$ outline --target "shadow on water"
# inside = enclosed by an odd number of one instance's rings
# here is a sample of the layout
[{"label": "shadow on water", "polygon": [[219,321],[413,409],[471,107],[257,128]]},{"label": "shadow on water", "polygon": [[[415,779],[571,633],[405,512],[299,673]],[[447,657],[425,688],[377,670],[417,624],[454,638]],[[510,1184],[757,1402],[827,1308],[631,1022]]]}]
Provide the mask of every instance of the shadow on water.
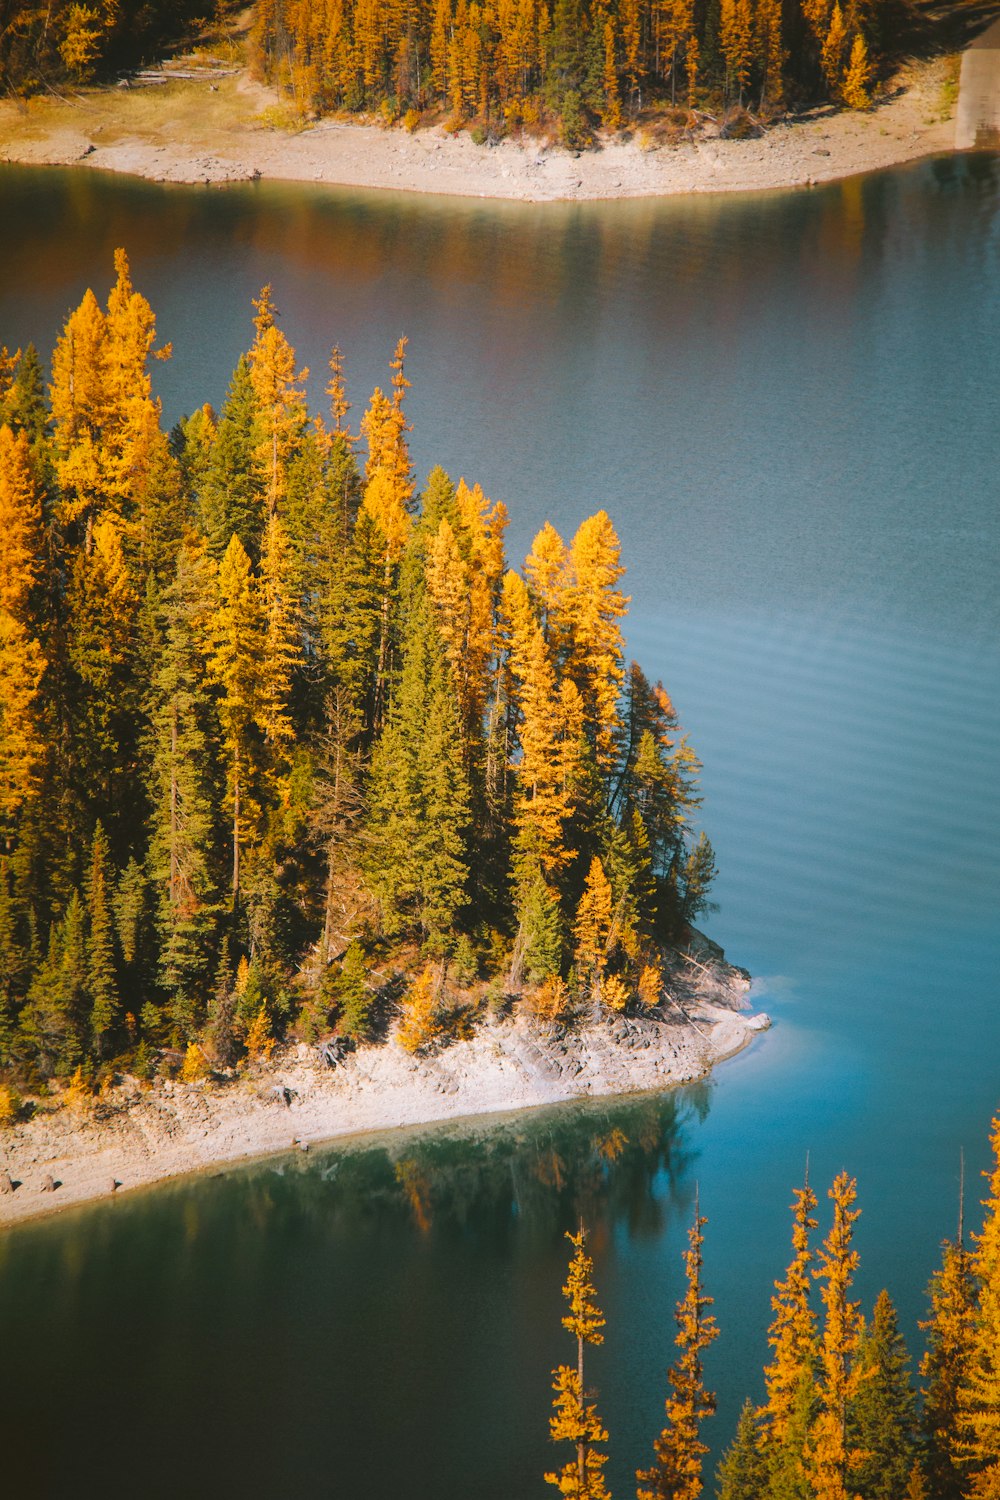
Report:
[{"label": "shadow on water", "polygon": [[[570,1350],[559,1323],[567,1254],[564,1232],[584,1217],[605,1289],[613,1300],[628,1247],[683,1233],[693,1194],[691,1128],[707,1115],[710,1093],[705,1085],[624,1103],[562,1107],[502,1121],[401,1132],[239,1169],[27,1227],[0,1240],[0,1431],[8,1485],[41,1494],[262,1495],[276,1488],[289,1495],[504,1497],[544,1493],[550,1368]],[[599,1376],[627,1400],[624,1339]],[[664,1292],[670,1307],[679,1290],[676,1280]]]}]

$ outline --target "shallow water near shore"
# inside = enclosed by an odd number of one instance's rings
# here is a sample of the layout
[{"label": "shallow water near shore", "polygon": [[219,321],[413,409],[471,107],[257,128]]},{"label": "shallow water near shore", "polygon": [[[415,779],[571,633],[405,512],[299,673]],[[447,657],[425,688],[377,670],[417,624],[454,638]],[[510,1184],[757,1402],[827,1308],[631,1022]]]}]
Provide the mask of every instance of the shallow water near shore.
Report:
[{"label": "shallow water near shore", "polygon": [[[219,404],[232,366],[251,335],[249,299],[267,279],[318,394],[329,342],[343,346],[357,415],[401,331],[409,335],[414,464],[421,479],[435,460],[508,502],[515,560],[546,516],[566,532],[602,504],[619,526],[633,599],[628,644],[652,676],[662,674],[705,767],[703,816],[722,870],[709,932],[760,978],[754,998],[779,1024],[702,1088],[662,1102],[559,1112],[500,1135],[450,1133],[227,1174],[18,1230],[0,1241],[0,1422],[12,1485],[37,1475],[39,1492],[172,1493],[416,1496],[516,1500],[546,1493],[548,1373],[565,1340],[558,1327],[566,1229],[587,1213],[609,1329],[592,1365],[614,1449],[611,1488],[624,1495],[658,1428],[683,1239],[697,1181],[708,1222],[705,1274],[723,1332],[708,1361],[720,1398],[716,1448],[728,1441],[744,1393],[758,1394],[772,1282],[787,1262],[788,1200],[810,1150],[812,1179],[821,1189],[842,1166],[859,1176],[862,1297],[890,1288],[914,1350],[925,1284],[956,1215],[959,1148],[966,1148],[972,1220],[990,1113],[1000,1104],[1000,802],[996,790],[1000,703],[997,351],[1000,347],[1000,165],[995,157],[948,158],[812,191],[740,199],[546,206],[488,205],[286,188],[170,189],[62,172],[0,171],[0,343],[50,342],[87,284],[107,288],[114,244],[125,244],[175,357],[155,372],[169,421],[204,398]],[[617,1160],[605,1144],[616,1129],[630,1142]]]}]

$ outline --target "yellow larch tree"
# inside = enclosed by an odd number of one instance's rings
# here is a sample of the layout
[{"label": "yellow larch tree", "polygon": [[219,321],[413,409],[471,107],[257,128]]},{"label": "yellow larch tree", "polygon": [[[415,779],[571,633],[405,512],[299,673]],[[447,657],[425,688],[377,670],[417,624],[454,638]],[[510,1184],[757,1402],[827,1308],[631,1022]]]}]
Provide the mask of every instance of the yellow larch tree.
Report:
[{"label": "yellow larch tree", "polygon": [[721,0],[720,15],[720,45],[726,65],[728,89],[732,92],[734,84],[738,99],[742,105],[745,90],[749,82],[754,58],[753,20],[750,0]]},{"label": "yellow larch tree", "polygon": [[840,3],[835,3],[831,12],[828,29],[822,42],[820,58],[822,70],[832,99],[839,99],[841,95],[840,89],[848,34]]},{"label": "yellow larch tree", "polygon": [[944,1242],[941,1267],[930,1283],[930,1317],[919,1326],[927,1332],[927,1346],[919,1366],[922,1379],[922,1427],[924,1439],[924,1468],[931,1492],[936,1500],[962,1500],[968,1461],[962,1442],[963,1393],[967,1391],[976,1340],[977,1299],[972,1254],[964,1243],[960,1224],[956,1242]]},{"label": "yellow larch tree", "polygon": [[470,489],[462,479],[456,490],[454,504],[458,530],[444,516],[428,546],[425,572],[428,589],[455,683],[467,746],[472,746],[480,740],[491,682],[500,650],[498,611],[504,568],[503,534],[508,520],[504,505],[491,506],[478,485]]},{"label": "yellow larch tree", "polygon": [[637,1471],[637,1500],[698,1500],[703,1488],[703,1460],[708,1448],[701,1438],[701,1425],[715,1410],[715,1396],[704,1387],[703,1354],[720,1332],[714,1318],[709,1312],[713,1299],[705,1295],[702,1282],[704,1227],[708,1220],[700,1213],[696,1196],[694,1221],[688,1235],[690,1248],[684,1253],[686,1290],[676,1309],[678,1356],[668,1373],[670,1392],[665,1401],[666,1424],[654,1444],[655,1462],[649,1469]]},{"label": "yellow larch tree", "polygon": [[602,996],[602,983],[607,963],[607,950],[612,924],[612,889],[600,859],[593,856],[585,885],[578,907],[574,928],[576,944],[576,959],[579,973],[586,981],[594,1001],[600,1003]]},{"label": "yellow larch tree", "polygon": [[257,423],[259,430],[257,456],[263,473],[267,475],[269,510],[274,511],[286,494],[288,464],[308,422],[306,399],[302,387],[309,374],[307,367],[297,371],[295,351],[276,323],[277,312],[271,294],[271,287],[267,284],[255,300],[255,339],[249,354],[251,380],[258,407]]},{"label": "yellow larch tree", "polygon": [[959,1394],[960,1453],[967,1469],[970,1500],[996,1500],[1000,1495],[1000,1114],[993,1119],[991,1139],[994,1159],[990,1172],[985,1173],[989,1186],[982,1232],[974,1236],[973,1269],[978,1286],[978,1300],[970,1360]]},{"label": "yellow larch tree", "polygon": [[620,129],[622,122],[622,114],[617,72],[616,47],[616,33],[613,19],[606,14],[603,26],[604,65],[602,83],[604,96],[603,121],[608,130],[613,131]]},{"label": "yellow larch tree", "polygon": [[[105,323],[104,374],[104,410],[101,423],[103,458],[107,499],[121,515],[129,516],[131,501],[145,485],[159,434],[160,404],[153,396],[148,362],[153,351],[156,331],[156,319],[148,300],[133,287],[126,252],[120,248],[115,251],[116,282],[109,295]],[[158,352],[160,358],[169,357],[169,346]]]},{"label": "yellow larch tree", "polygon": [[[148,363],[155,339],[155,317],[147,300],[134,289],[125,250],[115,251],[116,282],[109,295],[107,313],[102,311],[90,289],[67,321],[53,353],[51,395],[57,475],[63,495],[58,514],[62,523],[85,518],[89,549],[92,521],[106,510],[127,521],[147,481],[160,438],[160,404],[152,395]],[[158,356],[169,357],[169,345]]]},{"label": "yellow larch tree", "polygon": [[569,785],[575,765],[583,712],[573,683],[557,684],[552,660],[523,579],[509,571],[503,582],[503,612],[508,638],[513,694],[519,714],[518,736],[521,754],[514,768],[517,791],[515,809],[517,850],[522,861],[529,865],[532,877],[538,865],[547,876],[564,868],[570,857],[565,845],[565,824],[571,808]]},{"label": "yellow larch tree", "polygon": [[568,672],[579,690],[584,710],[584,724],[600,772],[608,773],[617,761],[621,721],[619,704],[624,676],[621,620],[627,613],[629,600],[617,586],[626,571],[620,560],[620,543],[607,513],[602,510],[582,523],[572,541],[569,556],[570,579],[565,606],[569,637]]},{"label": "yellow larch tree", "polygon": [[88,289],[77,309],[68,318],[53,352],[50,393],[56,468],[61,494],[58,515],[63,524],[86,515],[90,520],[103,499],[103,476],[99,448],[106,401],[106,319],[92,290]]},{"label": "yellow larch tree", "polygon": [[403,368],[406,339],[400,338],[393,359],[393,399],[387,398],[380,388],[376,388],[361,423],[361,433],[368,445],[362,511],[372,518],[379,536],[383,571],[381,594],[379,644],[374,699],[374,724],[380,725],[384,717],[386,702],[386,683],[393,589],[393,575],[409,535],[413,494],[413,481],[406,435],[408,428],[403,408],[403,399],[407,383]]},{"label": "yellow larch tree", "polygon": [[285,527],[277,511],[271,511],[266,526],[261,555],[259,589],[263,618],[263,654],[260,664],[259,699],[259,724],[279,764],[284,760],[287,748],[295,738],[290,708],[292,675],[299,659],[299,614],[295,589],[294,560]]},{"label": "yellow larch tree", "polygon": [[574,1248],[563,1293],[569,1310],[562,1320],[563,1327],[577,1340],[576,1365],[559,1365],[553,1372],[554,1410],[550,1420],[550,1435],[553,1442],[569,1442],[575,1449],[575,1456],[557,1472],[545,1473],[546,1482],[555,1486],[566,1500],[611,1500],[602,1473],[608,1457],[597,1445],[607,1443],[608,1435],[597,1413],[595,1404],[587,1400],[584,1363],[585,1347],[603,1344],[605,1319],[597,1304],[593,1282],[593,1262],[586,1249],[587,1237],[582,1223],[578,1232],[567,1236]]},{"label": "yellow larch tree", "polygon": [[33,629],[31,598],[41,558],[41,508],[26,435],[4,425],[0,427],[0,833],[10,837],[19,810],[36,789],[36,774],[45,754],[45,740],[41,718],[40,687],[47,663]]},{"label": "yellow larch tree", "polygon": [[397,1031],[397,1038],[401,1046],[409,1053],[414,1054],[434,1040],[441,1030],[441,1023],[437,1013],[439,985],[439,979],[430,965],[426,965],[410,987],[404,999],[401,1017]]},{"label": "yellow larch tree", "polygon": [[849,1402],[857,1390],[860,1377],[856,1359],[862,1328],[859,1306],[849,1295],[859,1260],[858,1252],[852,1247],[853,1231],[861,1210],[855,1209],[856,1181],[843,1172],[838,1175],[829,1191],[835,1209],[832,1228],[819,1253],[819,1265],[811,1271],[814,1278],[822,1283],[821,1292],[825,1313],[819,1345],[818,1413],[812,1427],[806,1454],[812,1490],[817,1500],[849,1500],[845,1479],[853,1458],[847,1447],[847,1418]]},{"label": "yellow larch tree", "polygon": [[40,687],[46,664],[40,646],[18,619],[5,608],[0,607],[0,837],[9,839],[13,833],[18,814],[26,801],[37,791],[36,775],[45,755],[46,743],[41,720]]},{"label": "yellow larch tree", "polygon": [[563,647],[568,629],[567,608],[569,585],[569,555],[565,543],[548,520],[534,539],[531,550],[526,558],[524,570],[546,643],[557,652]]},{"label": "yellow larch tree", "polygon": [[840,86],[840,92],[844,102],[850,109],[858,111],[868,109],[872,103],[870,91],[874,70],[870,60],[867,42],[861,33],[854,34],[849,57]]},{"label": "yellow larch tree", "polygon": [[209,672],[220,689],[219,710],[226,764],[227,802],[232,822],[232,888],[234,904],[239,900],[243,843],[255,812],[252,790],[258,758],[253,736],[260,713],[260,663],[265,655],[266,625],[250,560],[238,538],[234,535],[218,569],[218,603],[207,626]]},{"label": "yellow larch tree", "polygon": [[22,432],[15,435],[7,424],[0,426],[0,605],[24,625],[28,623],[30,598],[41,565],[42,543],[42,510],[27,435]]},{"label": "yellow larch tree", "polygon": [[754,18],[761,79],[760,108],[768,107],[773,111],[780,110],[784,102],[784,70],[788,54],[783,42],[783,14],[781,0],[757,0],[756,11]]},{"label": "yellow larch tree", "polygon": [[818,1352],[816,1317],[810,1301],[811,1280],[810,1269],[814,1257],[809,1240],[818,1223],[812,1216],[818,1202],[806,1178],[803,1188],[794,1190],[792,1243],[793,1257],[783,1280],[777,1281],[771,1303],[774,1315],[767,1339],[774,1353],[764,1373],[767,1399],[760,1413],[766,1459],[773,1484],[781,1474],[786,1483],[775,1485],[776,1493],[804,1493],[805,1477],[802,1461],[804,1443],[811,1423]]}]

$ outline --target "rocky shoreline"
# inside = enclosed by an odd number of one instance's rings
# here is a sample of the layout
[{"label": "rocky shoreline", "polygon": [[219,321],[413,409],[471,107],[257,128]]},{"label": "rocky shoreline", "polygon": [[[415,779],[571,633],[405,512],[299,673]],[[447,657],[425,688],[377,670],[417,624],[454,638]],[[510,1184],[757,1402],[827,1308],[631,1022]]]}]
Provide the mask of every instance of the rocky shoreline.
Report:
[{"label": "rocky shoreline", "polygon": [[768,1016],[748,1012],[749,979],[719,958],[691,970],[683,985],[672,985],[673,1000],[660,1012],[639,1018],[611,1017],[571,1030],[542,1027],[523,1016],[489,1017],[468,1040],[456,1041],[422,1058],[410,1056],[395,1042],[358,1048],[331,1069],[316,1049],[300,1043],[230,1083],[220,1085],[159,1079],[148,1087],[129,1077],[86,1108],[64,1107],[7,1128],[0,1137],[0,1225],[10,1224],[180,1176],[362,1133],[517,1110],[573,1100],[660,1090],[704,1077],[715,1064],[736,1053],[770,1024]]},{"label": "rocky shoreline", "polygon": [[606,137],[595,150],[569,151],[532,138],[506,139],[493,146],[475,144],[470,135],[437,125],[413,132],[355,120],[323,119],[306,127],[278,128],[265,122],[283,107],[277,95],[240,72],[200,83],[181,73],[154,88],[92,90],[64,100],[0,101],[0,161],[32,165],[77,165],[171,183],[207,184],[268,180],[534,202],[626,198],[778,189],[818,184],[953,150],[955,139],[949,58],[937,58],[903,67],[874,109],[860,113],[823,107],[773,126],[757,139],[727,140],[707,118],[695,133],[673,145],[645,132]]}]

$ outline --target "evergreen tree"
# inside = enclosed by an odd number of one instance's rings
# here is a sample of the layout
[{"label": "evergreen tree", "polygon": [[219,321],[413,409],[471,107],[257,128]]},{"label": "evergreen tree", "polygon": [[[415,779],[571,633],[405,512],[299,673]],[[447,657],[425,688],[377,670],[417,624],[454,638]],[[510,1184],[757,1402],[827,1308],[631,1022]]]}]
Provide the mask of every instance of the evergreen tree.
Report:
[{"label": "evergreen tree", "polygon": [[214,556],[221,560],[235,535],[250,559],[258,559],[264,526],[266,481],[256,441],[258,407],[248,357],[240,356],[220,416],[206,472],[198,497],[201,522]]},{"label": "evergreen tree", "polygon": [[539,871],[534,880],[527,888],[520,914],[520,970],[529,983],[538,984],[559,974],[562,966],[563,928],[558,896]]},{"label": "evergreen tree", "polygon": [[49,419],[44,396],[44,376],[35,345],[29,342],[18,361],[14,377],[5,397],[0,402],[0,423],[8,424],[15,433],[24,433],[33,451],[37,453],[48,434]]},{"label": "evergreen tree", "polygon": [[852,1461],[848,1484],[849,1491],[865,1500],[894,1500],[905,1492],[915,1457],[916,1404],[910,1382],[908,1354],[898,1326],[896,1313],[888,1294],[883,1290],[876,1299],[872,1321],[861,1336],[857,1358],[857,1390],[849,1409],[848,1447],[860,1457]]},{"label": "evergreen tree", "polygon": [[115,847],[121,835],[121,823],[142,803],[136,776],[142,682],[139,666],[139,600],[124,556],[118,524],[108,518],[94,524],[92,551],[79,551],[73,565],[68,602],[71,624],[68,654],[72,670],[74,775],[82,781],[95,814],[104,818]]},{"label": "evergreen tree", "polygon": [[97,1056],[106,1056],[111,1049],[122,1022],[122,1008],[119,994],[114,947],[114,928],[111,896],[113,871],[111,866],[109,845],[102,826],[98,821],[93,838],[86,887],[87,932],[86,953],[86,987],[90,1002],[90,1030]]},{"label": "evergreen tree", "polygon": [[963,1500],[965,1465],[960,1449],[960,1394],[967,1385],[973,1351],[976,1310],[976,1292],[971,1255],[960,1238],[955,1242],[944,1241],[941,1268],[932,1278],[929,1290],[930,1318],[920,1326],[928,1332],[927,1347],[919,1368],[922,1379],[922,1429],[925,1467],[929,1491],[935,1500]]},{"label": "evergreen tree", "polygon": [[258,727],[261,695],[260,664],[265,654],[265,623],[249,557],[234,533],[218,571],[218,603],[209,620],[207,632],[209,674],[220,689],[218,711],[221,724],[227,780],[227,802],[231,817],[231,887],[235,905],[240,900],[242,851],[249,830],[253,830],[259,807],[256,798],[260,758]]},{"label": "evergreen tree", "polygon": [[302,387],[309,374],[308,369],[295,370],[295,352],[275,322],[277,314],[268,284],[254,301],[256,338],[248,357],[250,376],[256,401],[255,422],[258,465],[265,478],[268,509],[272,516],[287,493],[288,467],[303,438],[307,423],[306,405]]},{"label": "evergreen tree", "polygon": [[820,1264],[811,1273],[820,1282],[825,1312],[819,1352],[818,1414],[812,1428],[807,1454],[813,1491],[818,1500],[848,1500],[847,1475],[851,1457],[847,1444],[848,1407],[856,1394],[860,1377],[856,1361],[862,1326],[858,1305],[849,1295],[859,1258],[852,1246],[853,1227],[861,1212],[853,1207],[856,1200],[856,1182],[844,1172],[838,1175],[828,1193],[834,1203],[834,1224],[819,1253]]},{"label": "evergreen tree", "polygon": [[995,1158],[990,1172],[985,1173],[989,1186],[982,1232],[974,1237],[973,1270],[978,1286],[978,1301],[971,1355],[960,1390],[960,1455],[967,1466],[969,1493],[973,1500],[991,1500],[1000,1495],[1000,1114],[992,1122],[991,1142]]},{"label": "evergreen tree", "polygon": [[215,861],[215,794],[211,721],[212,709],[205,659],[205,637],[213,606],[211,565],[200,547],[188,543],[179,554],[175,578],[167,591],[160,613],[163,641],[152,685],[150,709],[150,830],[149,871],[155,894],[160,941],[159,978],[183,1035],[189,1034],[197,1010],[196,997],[208,989],[211,934],[217,896]]},{"label": "evergreen tree", "polygon": [[762,1437],[752,1403],[748,1399],[742,1408],[734,1440],[720,1463],[718,1477],[718,1500],[762,1500],[768,1493],[768,1467],[762,1451]]},{"label": "evergreen tree", "polygon": [[385,929],[392,934],[414,923],[426,937],[448,935],[466,902],[469,871],[467,847],[470,800],[455,702],[444,653],[425,601],[420,601],[409,621],[400,681],[388,723],[373,755],[369,804],[369,852],[365,860],[369,882],[381,902]]},{"label": "evergreen tree", "polygon": [[818,1201],[807,1180],[802,1189],[794,1189],[792,1245],[794,1255],[783,1280],[776,1282],[771,1304],[774,1315],[768,1340],[774,1354],[764,1373],[767,1397],[762,1413],[764,1447],[767,1461],[769,1494],[775,1500],[805,1500],[810,1488],[803,1461],[806,1440],[815,1412],[815,1379],[818,1353],[815,1315],[810,1302],[812,1252],[809,1235],[818,1225],[812,1215]]},{"label": "evergreen tree", "polygon": [[62,919],[52,925],[46,955],[37,966],[21,1016],[17,1047],[45,1074],[67,1077],[84,1055],[91,1019],[87,988],[86,924],[84,907],[78,892],[74,891]]},{"label": "evergreen tree", "polygon": [[666,1424],[654,1444],[655,1462],[651,1468],[637,1471],[637,1500],[698,1500],[703,1488],[702,1467],[708,1448],[701,1438],[701,1423],[715,1411],[715,1396],[704,1387],[702,1355],[719,1333],[714,1317],[706,1311],[714,1300],[704,1294],[702,1282],[702,1231],[707,1220],[700,1215],[696,1199],[694,1221],[688,1235],[689,1249],[685,1252],[686,1292],[676,1308],[678,1357],[667,1374],[671,1390],[666,1399]]}]

